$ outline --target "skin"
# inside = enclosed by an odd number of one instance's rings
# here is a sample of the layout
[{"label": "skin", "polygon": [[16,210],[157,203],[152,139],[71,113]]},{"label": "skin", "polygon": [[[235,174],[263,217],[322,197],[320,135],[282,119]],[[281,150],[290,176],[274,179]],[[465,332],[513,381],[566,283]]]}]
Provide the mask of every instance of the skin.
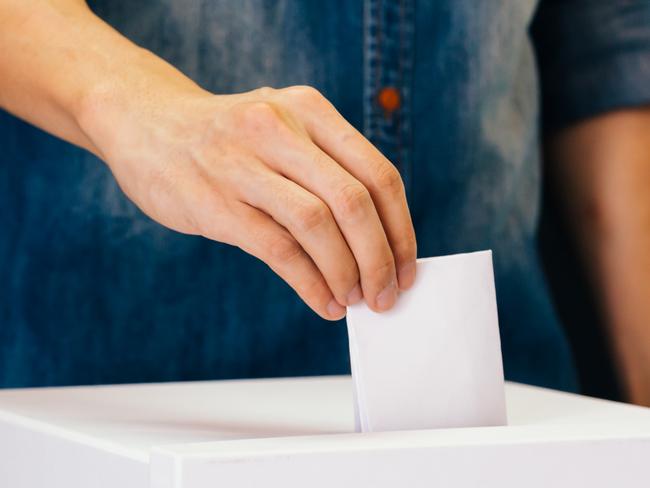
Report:
[{"label": "skin", "polygon": [[82,0],[0,0],[0,107],[49,132],[92,152],[107,163],[124,192],[150,217],[172,229],[234,245],[264,261],[295,290],[312,309],[325,319],[334,320],[345,316],[345,307],[364,299],[373,310],[380,312],[392,308],[400,290],[408,289],[415,280],[416,241],[401,177],[393,165],[367,140],[313,87],[297,86],[280,89],[265,87],[241,94],[219,95],[206,91],[163,60],[130,42],[93,14]]},{"label": "skin", "polygon": [[577,124],[555,135],[549,142],[547,150],[548,169],[564,207],[574,237],[581,250],[597,291],[602,313],[607,324],[620,375],[630,401],[650,407],[650,107],[612,112]]}]

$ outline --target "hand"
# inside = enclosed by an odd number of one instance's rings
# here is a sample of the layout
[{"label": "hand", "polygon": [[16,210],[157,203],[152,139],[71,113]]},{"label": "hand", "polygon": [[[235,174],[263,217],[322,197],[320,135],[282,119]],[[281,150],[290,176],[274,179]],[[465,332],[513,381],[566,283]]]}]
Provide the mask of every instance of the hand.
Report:
[{"label": "hand", "polygon": [[377,312],[392,307],[399,288],[406,289],[414,282],[416,243],[402,184],[396,169],[313,88],[295,87],[278,90],[265,88],[238,95],[218,96],[207,92],[160,57],[137,46],[97,17],[82,0],[35,1],[0,2],[0,88],[1,107],[57,136],[92,151],[107,162],[125,192],[148,215],[170,228],[235,245],[262,259],[284,278],[316,312],[328,319],[341,318],[346,305],[364,298]]},{"label": "hand", "polygon": [[399,289],[409,288],[415,280],[416,241],[401,178],[392,164],[367,140],[343,118],[317,90],[303,85],[280,89],[263,88],[236,95],[214,95],[198,89],[187,94],[147,92],[118,107],[107,93],[95,99],[85,114],[84,126],[98,152],[108,163],[124,191],[148,215],[169,228],[237,246],[267,263],[275,272],[288,282],[309,306],[325,319],[338,319],[345,315],[345,306],[365,299],[373,311],[385,311],[393,306]]}]

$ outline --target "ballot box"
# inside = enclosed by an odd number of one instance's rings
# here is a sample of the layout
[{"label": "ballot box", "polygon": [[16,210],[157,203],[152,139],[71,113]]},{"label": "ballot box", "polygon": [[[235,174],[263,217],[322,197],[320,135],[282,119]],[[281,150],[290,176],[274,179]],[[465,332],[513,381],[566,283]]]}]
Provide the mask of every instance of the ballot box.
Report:
[{"label": "ballot box", "polygon": [[506,384],[508,426],[475,428],[355,433],[351,378],[347,377],[302,378],[12,390],[0,390],[0,488],[163,488],[272,487],[295,488],[348,487],[645,487],[650,486],[650,409],[626,405],[517,384]]}]

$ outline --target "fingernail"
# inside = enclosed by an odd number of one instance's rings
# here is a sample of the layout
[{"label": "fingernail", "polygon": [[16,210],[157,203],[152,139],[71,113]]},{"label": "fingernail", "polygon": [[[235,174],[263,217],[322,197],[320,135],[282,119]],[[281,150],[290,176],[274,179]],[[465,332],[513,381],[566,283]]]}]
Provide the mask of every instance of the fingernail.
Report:
[{"label": "fingernail", "polygon": [[334,299],[332,299],[327,306],[327,311],[330,317],[334,319],[338,319],[343,317],[345,315],[346,309],[342,306]]},{"label": "fingernail", "polygon": [[401,266],[398,271],[398,278],[399,286],[400,290],[405,290],[411,287],[415,280],[416,270],[416,266],[415,262],[410,262]]},{"label": "fingernail", "polygon": [[347,302],[347,305],[352,305],[358,303],[363,297],[362,290],[358,283],[348,294],[346,298]]},{"label": "fingernail", "polygon": [[381,311],[385,311],[391,308],[395,302],[397,297],[397,289],[394,282],[392,282],[378,294],[376,300],[376,304],[377,308]]}]

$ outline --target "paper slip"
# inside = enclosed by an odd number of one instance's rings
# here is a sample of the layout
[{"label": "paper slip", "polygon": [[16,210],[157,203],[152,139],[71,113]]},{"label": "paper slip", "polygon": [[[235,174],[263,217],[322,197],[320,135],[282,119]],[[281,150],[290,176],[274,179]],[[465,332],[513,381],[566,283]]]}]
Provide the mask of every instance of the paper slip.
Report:
[{"label": "paper slip", "polygon": [[460,427],[506,425],[506,415],[503,372],[491,250],[471,253],[421,259],[417,262],[417,279],[412,289],[400,295],[394,309],[380,314],[372,312],[364,302],[348,308],[347,319],[352,373],[354,388],[357,430],[363,432]]}]

